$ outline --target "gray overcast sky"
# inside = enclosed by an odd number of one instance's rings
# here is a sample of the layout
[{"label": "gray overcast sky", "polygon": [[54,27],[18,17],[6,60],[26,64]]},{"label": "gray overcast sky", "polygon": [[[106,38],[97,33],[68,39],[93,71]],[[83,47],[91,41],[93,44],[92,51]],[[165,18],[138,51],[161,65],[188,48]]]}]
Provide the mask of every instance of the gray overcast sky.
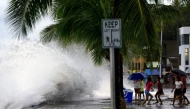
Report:
[{"label": "gray overcast sky", "polygon": [[[0,0],[0,41],[3,39],[9,39],[14,38],[13,34],[9,32],[11,31],[9,30],[8,29],[8,25],[5,24],[5,19],[4,21],[5,17],[5,9],[7,5],[8,0]],[[39,22],[36,26],[35,30],[28,36],[30,39],[39,40],[39,32],[46,26],[52,23],[51,22],[49,19],[50,18],[45,18],[45,19]]]}]

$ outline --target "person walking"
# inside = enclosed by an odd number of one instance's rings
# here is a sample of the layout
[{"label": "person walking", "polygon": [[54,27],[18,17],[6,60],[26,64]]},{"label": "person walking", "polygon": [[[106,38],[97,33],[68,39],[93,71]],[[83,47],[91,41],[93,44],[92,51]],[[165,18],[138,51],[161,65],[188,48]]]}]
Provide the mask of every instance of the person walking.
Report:
[{"label": "person walking", "polygon": [[134,80],[134,85],[135,97],[135,101],[138,105],[138,101],[140,100],[140,80]]},{"label": "person walking", "polygon": [[[135,98],[135,102],[137,105],[140,98],[140,79],[138,80],[134,80],[134,86]],[[134,69],[132,73],[137,73],[136,69],[135,71]]]},{"label": "person walking", "polygon": [[[159,103],[160,101],[160,105],[162,105],[162,101],[160,97],[160,95],[164,94],[163,91],[162,82],[161,84],[160,77],[158,75],[156,79],[157,80],[157,84],[156,82],[155,86],[156,84],[158,89],[155,95],[156,101],[155,103]],[[159,98],[159,102],[158,100]]]},{"label": "person walking", "polygon": [[[153,91],[152,86],[153,85],[151,77],[148,77],[148,80],[146,84],[145,95],[146,93],[146,99],[143,101],[142,106],[145,106],[146,101],[148,101],[147,105],[151,105],[150,102],[151,101],[153,97],[152,94],[149,93],[150,89],[152,89]],[[149,98],[150,95],[150,100]]]},{"label": "person walking", "polygon": [[182,103],[182,99],[181,98],[182,94],[180,93],[183,91],[184,85],[183,87],[183,82],[181,81],[179,76],[177,76],[176,79],[175,84],[171,92],[173,92],[174,88],[175,89],[174,93],[173,102],[171,105],[174,105],[175,103],[176,98],[178,95],[179,101],[179,105],[183,104]]},{"label": "person walking", "polygon": [[141,94],[143,97],[144,100],[145,98],[144,93],[144,89],[145,87],[143,79],[141,79],[140,84],[140,102],[141,100]]},{"label": "person walking", "polygon": [[169,84],[173,84],[173,78],[174,78],[172,73],[168,75],[168,78]]},{"label": "person walking", "polygon": [[180,76],[180,79],[183,83],[184,89],[183,87],[182,93],[182,97],[185,103],[185,99],[186,101],[186,103],[184,104],[188,105],[190,103],[188,99],[185,95],[187,86],[186,83],[186,77],[182,75],[178,75]]}]

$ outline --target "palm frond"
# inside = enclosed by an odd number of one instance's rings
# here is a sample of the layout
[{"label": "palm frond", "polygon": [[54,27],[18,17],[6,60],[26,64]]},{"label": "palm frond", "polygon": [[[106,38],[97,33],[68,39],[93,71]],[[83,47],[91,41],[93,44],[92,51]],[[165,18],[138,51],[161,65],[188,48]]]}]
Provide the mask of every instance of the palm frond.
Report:
[{"label": "palm frond", "polygon": [[14,32],[17,37],[22,38],[20,37],[25,37],[29,31],[31,31],[34,27],[34,25],[36,22],[38,20],[48,12],[48,8],[52,5],[52,0],[10,0],[8,4],[8,6],[6,10],[7,15],[6,18],[7,23],[9,24],[12,31],[13,32]]},{"label": "palm frond", "polygon": [[[123,33],[122,34],[122,38],[124,42],[122,42],[123,44],[128,45],[128,43],[133,44],[134,44],[138,47],[135,48],[139,48],[139,51],[143,51],[143,47],[145,46],[149,48],[150,49],[147,53],[149,56],[151,51],[152,52],[153,52],[153,48],[158,47],[157,51],[159,51],[159,45],[160,47],[159,38],[157,32],[154,30],[156,30],[153,17],[152,16],[150,8],[149,9],[148,4],[146,1],[142,0],[123,0],[122,4],[120,4],[120,8],[119,8],[121,13],[122,23],[122,29]],[[123,52],[125,49],[126,48],[123,48]]]},{"label": "palm frond", "polygon": [[150,5],[149,6],[151,11],[154,16],[155,16],[154,19],[161,21],[161,20],[163,21],[172,22],[172,21],[174,22],[182,16],[180,10],[176,7],[170,5],[156,4],[152,4]]},{"label": "palm frond", "polygon": [[53,25],[50,25],[42,30],[40,33],[40,37],[41,35],[40,39],[41,41],[46,43],[56,39],[55,37],[59,34],[56,32],[56,24],[51,24]]},{"label": "palm frond", "polygon": [[[102,49],[101,40],[102,40],[101,27],[101,19],[108,18],[109,18],[112,12],[112,6],[111,6],[113,2],[109,2],[112,0],[103,0],[99,1],[95,0],[75,0],[71,1],[60,1],[60,3],[56,3],[56,4],[60,4],[58,9],[59,10],[54,10],[57,12],[54,12],[56,21],[56,29],[53,29],[58,33],[56,37],[52,36],[53,37],[60,40],[60,42],[64,45],[71,44],[72,42],[79,43],[85,43],[86,45],[86,50],[92,54],[92,58],[96,64],[101,64],[102,61],[108,54],[107,50]],[[45,32],[50,33],[51,33],[51,29],[46,29],[48,30],[41,34],[44,39],[51,39],[49,34],[46,36]]]}]

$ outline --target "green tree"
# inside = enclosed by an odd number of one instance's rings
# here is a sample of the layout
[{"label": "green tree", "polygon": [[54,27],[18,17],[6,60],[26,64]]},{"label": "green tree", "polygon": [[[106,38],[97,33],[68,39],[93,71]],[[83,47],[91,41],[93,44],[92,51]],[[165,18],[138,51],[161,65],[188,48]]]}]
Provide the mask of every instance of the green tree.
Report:
[{"label": "green tree", "polygon": [[176,9],[180,10],[181,15],[177,17],[174,21],[175,22],[169,22],[171,23],[166,22],[163,26],[164,26],[163,29],[163,39],[166,40],[178,40],[178,36],[179,36],[178,32],[180,27],[185,26],[190,26],[190,20],[189,22],[190,12],[190,1],[188,0],[174,0],[172,4],[172,6],[178,8]]},{"label": "green tree", "polygon": [[[157,25],[156,21],[163,17],[156,18],[156,14],[164,17],[164,11],[160,9],[158,4],[154,6],[149,5],[146,0],[95,0],[10,0],[7,10],[7,21],[11,26],[13,31],[19,39],[26,37],[28,33],[35,27],[36,22],[46,15],[46,14],[50,14],[55,22],[55,23],[45,28],[41,33],[41,40],[44,42],[48,42],[53,40],[57,40],[64,46],[74,43],[84,43],[87,51],[91,53],[93,61],[97,64],[101,64],[103,59],[109,59],[109,51],[106,49],[102,49],[101,26],[101,19],[121,18],[122,23],[122,48],[115,50],[117,54],[116,58],[118,66],[118,70],[116,71],[117,89],[117,109],[121,108],[120,107],[120,97],[122,97],[123,92],[122,88],[123,88],[122,60],[123,58],[127,59],[131,51],[135,51],[137,53],[142,53],[147,56],[152,61],[155,55],[156,54],[160,55],[160,49],[159,36],[157,30]],[[172,15],[176,14],[178,11],[172,9]],[[143,50],[144,45],[148,49]],[[163,4],[162,7],[166,7]],[[165,11],[165,12],[169,12],[169,10]]]}]

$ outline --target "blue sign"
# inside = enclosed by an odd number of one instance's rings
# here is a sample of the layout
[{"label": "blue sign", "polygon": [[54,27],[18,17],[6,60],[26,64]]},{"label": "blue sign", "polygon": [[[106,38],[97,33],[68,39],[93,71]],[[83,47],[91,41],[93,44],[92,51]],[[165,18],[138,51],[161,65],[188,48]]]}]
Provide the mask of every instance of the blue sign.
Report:
[{"label": "blue sign", "polygon": [[[157,69],[152,69],[152,75],[159,75],[160,73],[161,72]],[[148,75],[151,75],[151,69],[145,69],[145,73]]]}]

